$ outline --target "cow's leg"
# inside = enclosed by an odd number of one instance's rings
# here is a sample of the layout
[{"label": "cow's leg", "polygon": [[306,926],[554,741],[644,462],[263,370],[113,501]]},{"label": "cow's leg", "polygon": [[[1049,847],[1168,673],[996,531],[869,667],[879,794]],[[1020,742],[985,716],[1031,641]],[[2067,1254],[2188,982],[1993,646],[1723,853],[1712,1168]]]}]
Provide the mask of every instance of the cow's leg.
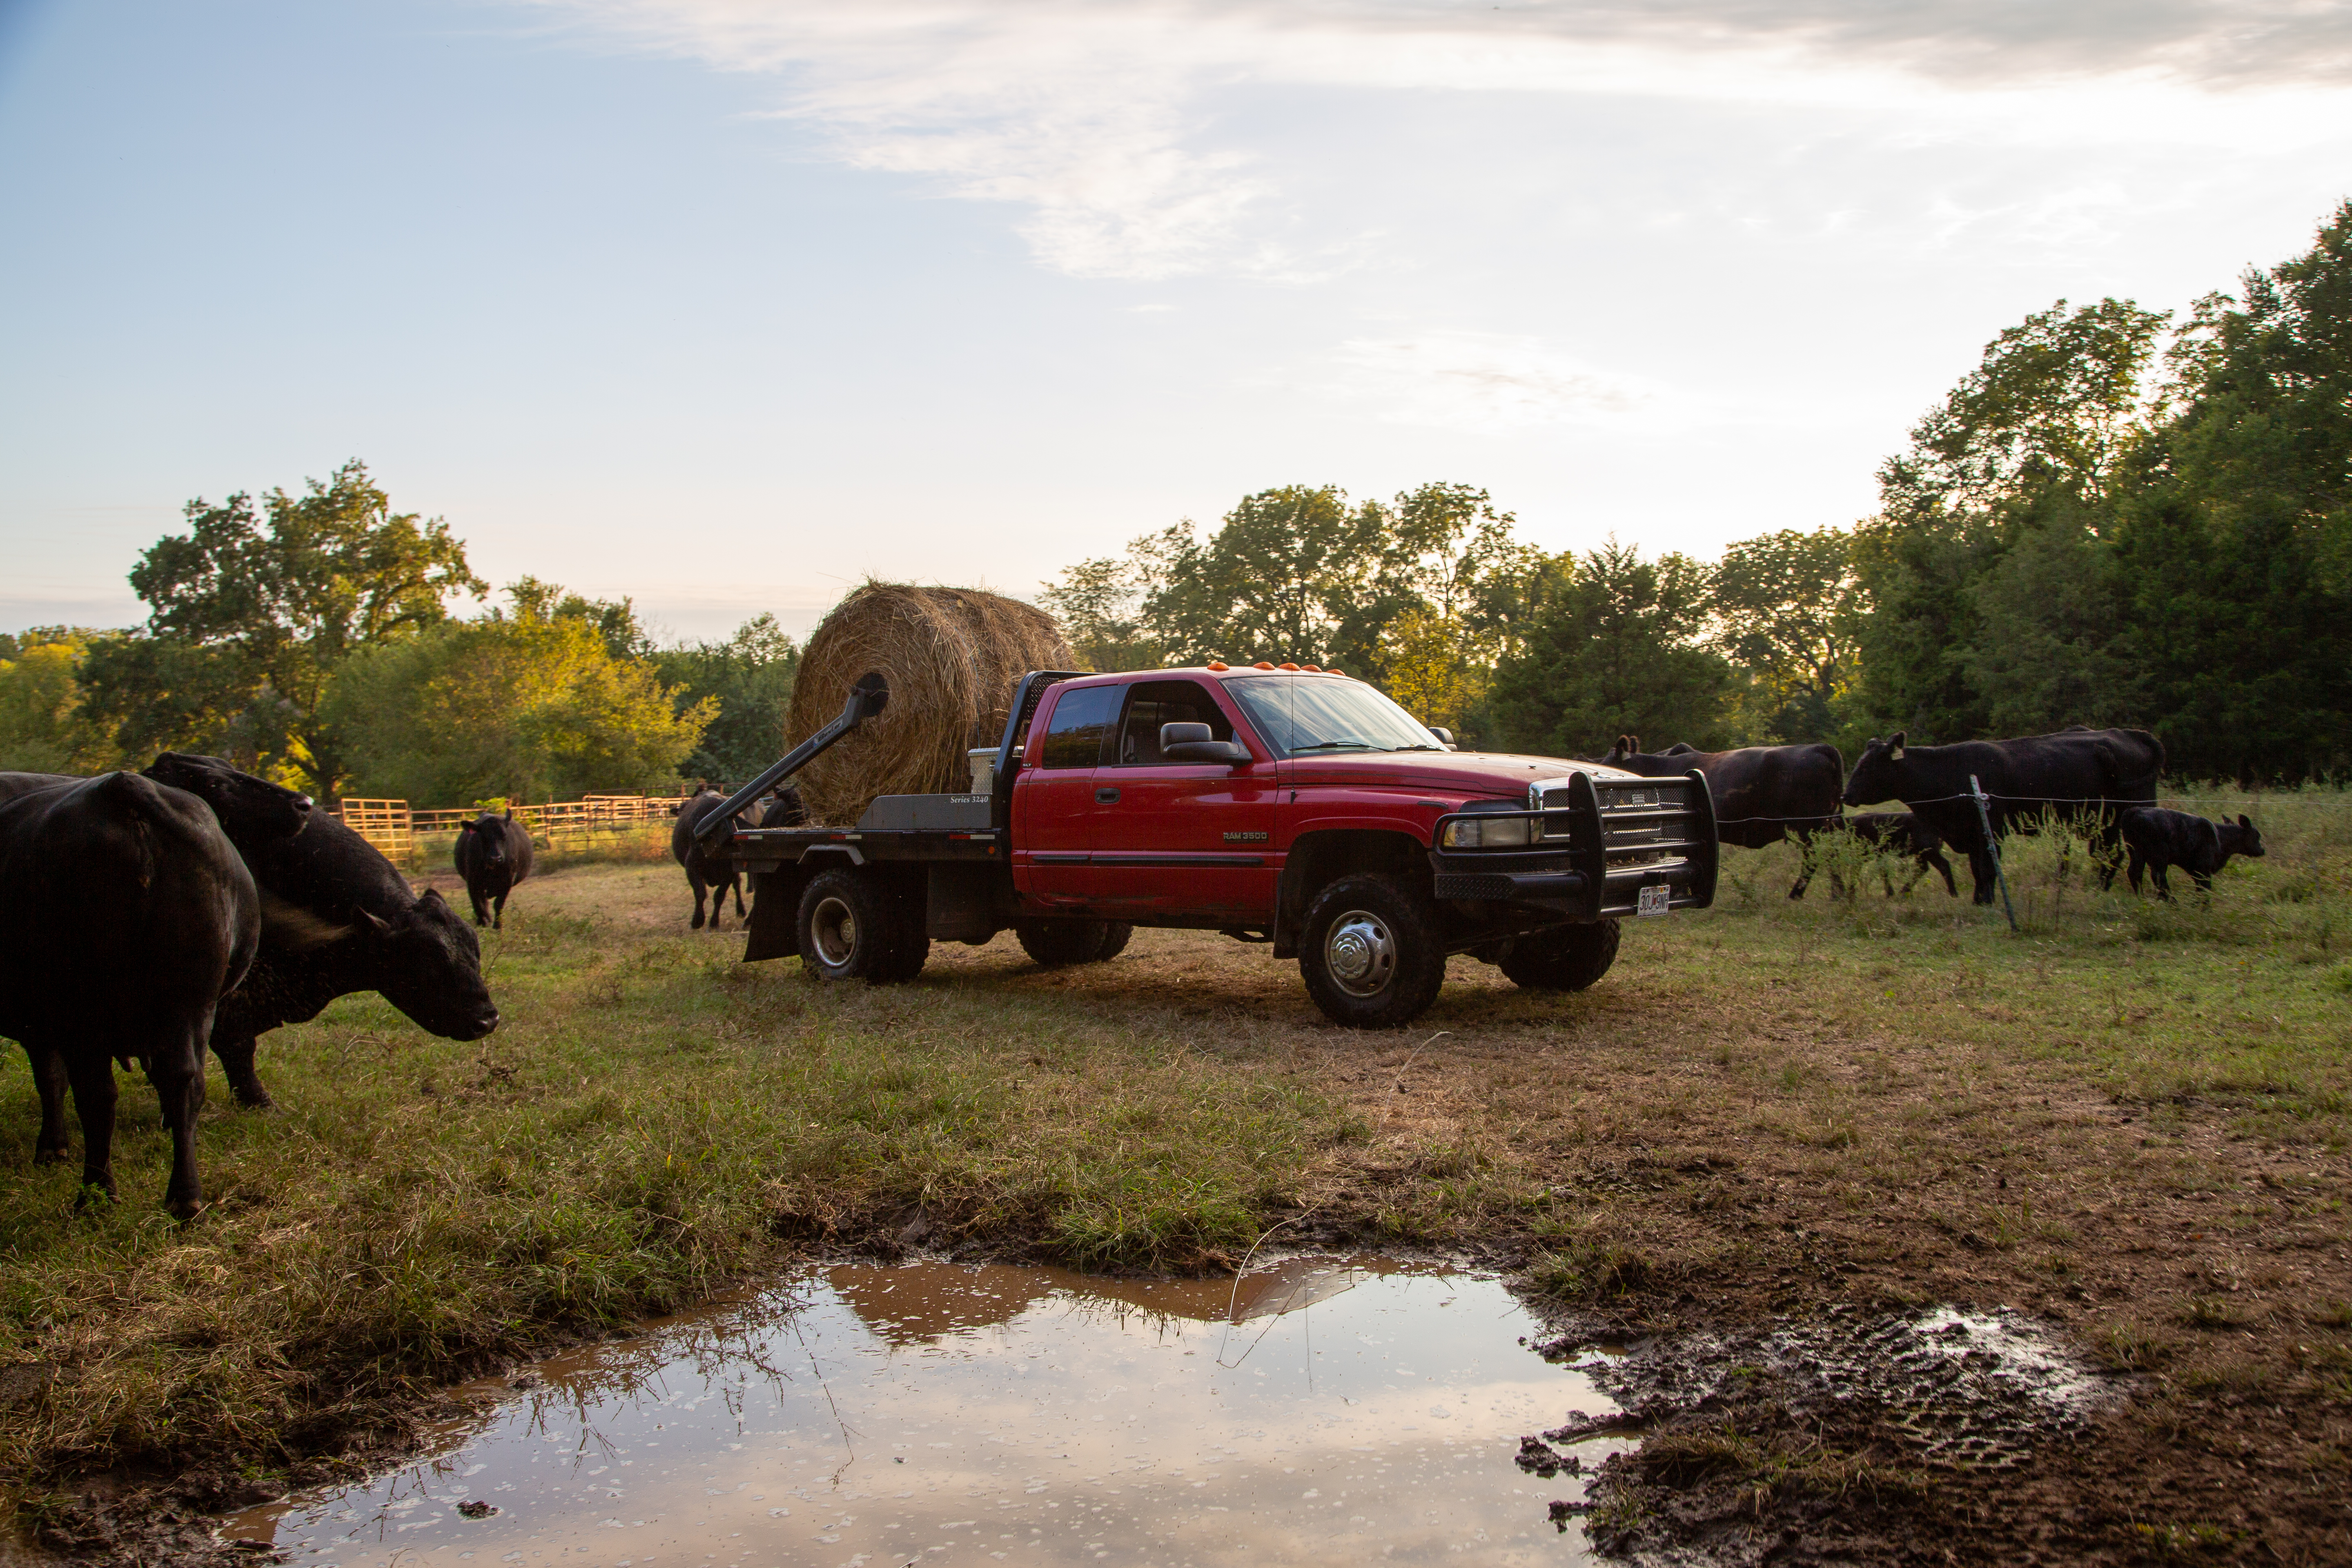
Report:
[{"label": "cow's leg", "polygon": [[475,923],[478,928],[490,925],[490,915],[484,891],[469,881],[467,887]]},{"label": "cow's leg", "polygon": [[2127,881],[2131,891],[2137,896],[2142,889],[2143,877],[2146,863],[2140,852],[2135,847],[2128,850]]},{"label": "cow's leg", "polygon": [[2212,889],[2212,874],[2192,869],[2190,873],[2192,880],[2200,893],[2210,899]]},{"label": "cow's leg", "polygon": [[183,1046],[149,1058],[150,1077],[154,1083],[163,1121],[172,1134],[173,1145],[173,1169],[164,1197],[165,1207],[182,1221],[192,1219],[204,1204],[195,1151],[196,1121],[205,1099],[201,1050]]},{"label": "cow's leg", "polygon": [[1973,903],[1979,905],[1990,905],[1995,901],[1998,876],[1993,851],[1988,847],[1972,847],[1968,851],[1973,879]]},{"label": "cow's leg", "polygon": [[1928,850],[1917,857],[1922,873],[1931,867],[1939,872],[1948,890],[1948,896],[1957,897],[1957,885],[1953,869],[1949,862],[1939,850]]},{"label": "cow's leg", "polygon": [[740,925],[747,918],[741,892],[741,876],[731,861],[727,879],[727,884],[733,896],[735,911]]},{"label": "cow's leg", "polygon": [[2169,863],[2159,860],[2151,860],[2153,879],[2158,898],[2168,902],[2172,897],[2169,889],[2168,879]]},{"label": "cow's leg", "polygon": [[1792,900],[1801,900],[1815,871],[1815,858],[1812,839],[1811,834],[1799,834],[1790,836],[1796,837],[1801,847],[1801,862],[1800,872],[1788,895]]},{"label": "cow's leg", "polygon": [[36,1163],[61,1163],[69,1156],[69,1143],[65,1122],[65,1102],[68,1078],[63,1058],[55,1050],[26,1047],[38,1093],[41,1122],[36,1147]]},{"label": "cow's leg", "polygon": [[112,1058],[109,1055],[84,1050],[65,1062],[85,1143],[82,1202],[89,1201],[93,1191],[111,1200],[116,1194],[110,1159],[117,1095]]},{"label": "cow's leg", "polygon": [[491,923],[493,929],[502,930],[503,907],[511,888],[502,888],[496,892],[493,900],[493,912]]},{"label": "cow's leg", "polygon": [[698,872],[690,869],[688,874],[695,900],[695,909],[690,923],[690,930],[701,930],[706,922],[705,904],[708,889],[706,883]]},{"label": "cow's leg", "polygon": [[224,1038],[216,1034],[212,1042],[212,1050],[221,1062],[226,1076],[239,1104],[249,1109],[269,1109],[275,1102],[258,1078],[255,1066],[257,1040],[256,1036],[248,1034],[236,1038]]}]

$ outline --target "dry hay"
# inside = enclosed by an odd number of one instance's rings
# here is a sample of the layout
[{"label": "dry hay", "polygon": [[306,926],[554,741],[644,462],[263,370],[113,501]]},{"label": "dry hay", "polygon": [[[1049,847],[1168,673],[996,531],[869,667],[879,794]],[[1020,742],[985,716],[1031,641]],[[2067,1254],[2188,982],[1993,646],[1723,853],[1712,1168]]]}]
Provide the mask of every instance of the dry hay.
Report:
[{"label": "dry hay", "polygon": [[887,708],[801,771],[796,781],[812,824],[852,826],[879,795],[961,792],[970,786],[969,749],[999,743],[1018,679],[1031,669],[1074,668],[1075,656],[1050,615],[1034,606],[984,591],[868,582],[838,605],[811,637],[800,662],[785,728],[786,745],[796,745],[839,715],[854,680],[871,670],[883,674],[890,687]]}]

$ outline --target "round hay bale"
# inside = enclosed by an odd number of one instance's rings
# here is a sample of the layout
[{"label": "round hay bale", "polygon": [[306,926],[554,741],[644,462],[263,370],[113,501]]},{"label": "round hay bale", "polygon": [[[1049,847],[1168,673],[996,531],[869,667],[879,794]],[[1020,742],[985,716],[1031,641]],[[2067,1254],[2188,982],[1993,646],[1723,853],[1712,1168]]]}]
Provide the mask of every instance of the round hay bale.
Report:
[{"label": "round hay bale", "polygon": [[811,824],[853,826],[877,795],[963,793],[970,785],[969,750],[999,743],[1015,683],[1030,669],[1075,668],[1075,656],[1050,615],[1032,605],[983,591],[868,582],[837,605],[812,636],[802,656],[785,727],[785,746],[796,745],[839,715],[854,680],[871,670],[889,682],[887,708],[801,770],[796,782]]}]

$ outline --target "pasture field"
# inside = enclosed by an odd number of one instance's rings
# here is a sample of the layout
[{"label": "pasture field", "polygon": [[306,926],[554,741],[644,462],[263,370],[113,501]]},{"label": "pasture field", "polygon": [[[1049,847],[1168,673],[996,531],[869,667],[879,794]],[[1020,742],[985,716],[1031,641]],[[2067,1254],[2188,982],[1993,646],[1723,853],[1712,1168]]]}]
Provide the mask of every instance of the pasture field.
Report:
[{"label": "pasture field", "polygon": [[281,1109],[237,1111],[215,1072],[201,1139],[210,1210],[183,1229],[158,1208],[168,1150],[143,1085],[125,1079],[116,1207],[77,1208],[77,1167],[35,1167],[36,1100],[20,1055],[0,1082],[0,1475],[20,1525],[100,1558],[163,1553],[172,1522],[396,1444],[448,1380],[683,1303],[810,1249],[932,1249],[1140,1270],[1229,1268],[1259,1240],[1459,1253],[1513,1268],[1561,1314],[1634,1331],[1939,1302],[2032,1310],[2140,1381],[2093,1439],[2053,1446],[2022,1476],[1917,1471],[1865,1433],[1791,1432],[1750,1411],[1708,1444],[1662,1445],[1655,1480],[1727,1482],[1759,1523],[1836,1514],[1861,1560],[2347,1562],[2352,1548],[2352,799],[2315,789],[2168,802],[2255,815],[2269,858],[2231,863],[2209,905],[2101,893],[2061,839],[2012,840],[2009,863],[2022,932],[1930,882],[1889,900],[1868,866],[1840,865],[1859,893],[1787,900],[1794,851],[1732,852],[1716,910],[1629,925],[1617,968],[1588,994],[1535,995],[1464,957],[1429,1015],[1395,1035],[1334,1029],[1308,1004],[1294,965],[1207,933],[1143,932],[1108,965],[1040,972],[1006,936],[982,950],[944,945],[912,986],[816,988],[784,963],[740,966],[738,929],[689,933],[685,881],[671,865],[574,863],[520,888],[485,957],[506,1024],[474,1045],[431,1040],[371,995],[263,1039],[260,1068]]}]

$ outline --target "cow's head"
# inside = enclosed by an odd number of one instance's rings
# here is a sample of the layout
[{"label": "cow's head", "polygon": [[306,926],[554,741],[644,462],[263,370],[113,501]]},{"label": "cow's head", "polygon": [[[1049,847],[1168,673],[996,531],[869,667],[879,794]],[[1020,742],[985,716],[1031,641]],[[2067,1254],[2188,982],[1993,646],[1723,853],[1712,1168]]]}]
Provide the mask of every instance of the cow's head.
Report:
[{"label": "cow's head", "polygon": [[360,921],[377,953],[378,992],[418,1025],[438,1037],[470,1041],[486,1037],[500,1021],[480,971],[480,945],[473,927],[450,908],[436,890],[428,889],[405,910],[387,920],[361,910]]},{"label": "cow's head", "polygon": [[1843,796],[1844,806],[1851,808],[1875,802],[1904,797],[1909,783],[1906,762],[1907,731],[1898,731],[1888,739],[1872,738],[1849,775]]},{"label": "cow's head", "polygon": [[2250,858],[2264,858],[2265,850],[2260,834],[2247,816],[2241,814],[2233,824],[2225,821],[2217,824],[2219,847],[2225,858],[2231,855]]},{"label": "cow's head", "polygon": [[143,773],[152,781],[196,795],[211,806],[226,835],[239,847],[285,839],[301,832],[310,818],[314,805],[311,797],[237,770],[223,758],[166,751]]},{"label": "cow's head", "polygon": [[1612,747],[1602,760],[1609,765],[1622,767],[1627,759],[1641,751],[1640,737],[1628,733],[1622,733],[1615,738]]},{"label": "cow's head", "polygon": [[509,862],[509,836],[506,826],[513,820],[510,807],[501,816],[493,810],[485,810],[474,820],[462,824],[459,830],[462,839],[470,840],[474,867],[484,873],[504,869]]}]

